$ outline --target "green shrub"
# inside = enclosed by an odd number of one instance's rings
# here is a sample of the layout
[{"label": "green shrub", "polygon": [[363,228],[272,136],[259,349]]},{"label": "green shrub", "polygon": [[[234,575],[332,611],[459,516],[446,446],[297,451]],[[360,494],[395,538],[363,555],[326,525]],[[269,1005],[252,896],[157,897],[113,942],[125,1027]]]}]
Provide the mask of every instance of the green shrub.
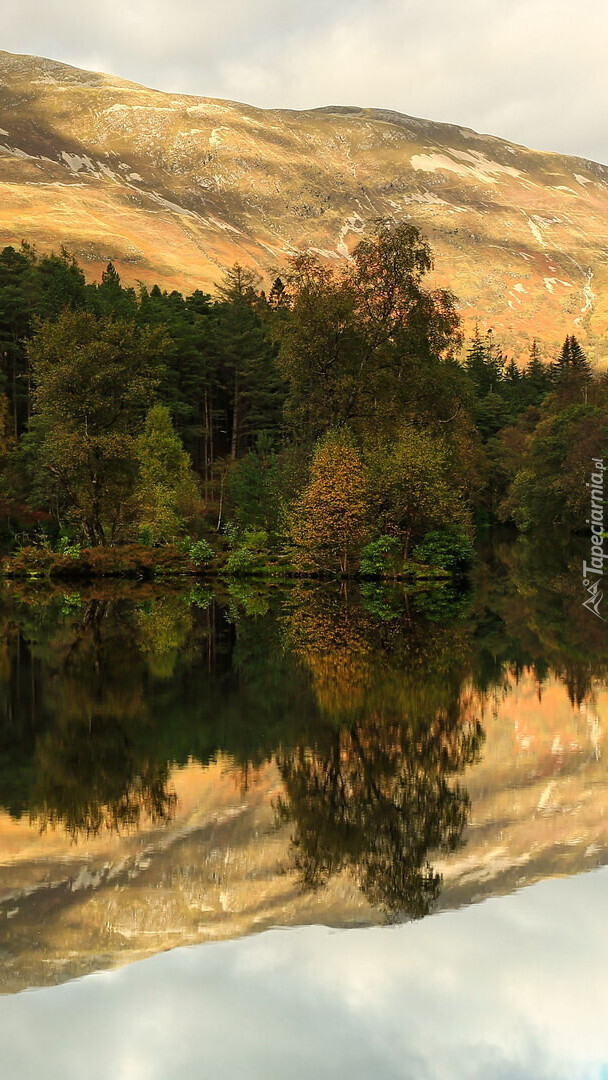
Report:
[{"label": "green shrub", "polygon": [[226,564],[227,573],[238,575],[246,574],[264,565],[267,560],[269,539],[268,533],[262,529],[249,529],[240,535],[235,532],[228,533],[234,546],[228,557]]},{"label": "green shrub", "polygon": [[62,535],[58,541],[56,547],[56,552],[61,555],[63,555],[73,559],[79,559],[81,555],[81,545],[72,541],[69,537]]},{"label": "green shrub", "polygon": [[468,537],[462,532],[443,530],[436,530],[426,534],[422,541],[413,551],[413,558],[422,563],[456,573],[463,573],[474,559],[474,548]]},{"label": "green shrub", "polygon": [[144,526],[139,529],[137,541],[140,544],[144,546],[153,546],[154,540],[152,530],[149,526]]},{"label": "green shrub", "polygon": [[250,573],[258,563],[256,553],[242,546],[232,551],[228,557],[226,564],[226,569],[228,573],[238,575]]},{"label": "green shrub", "polygon": [[188,555],[196,567],[201,568],[209,565],[214,557],[214,551],[208,541],[204,540],[199,540],[191,543],[188,549]]},{"label": "green shrub", "polygon": [[360,573],[364,576],[370,577],[393,576],[398,573],[401,559],[401,544],[397,538],[389,536],[381,536],[367,544],[362,550],[360,558]]}]

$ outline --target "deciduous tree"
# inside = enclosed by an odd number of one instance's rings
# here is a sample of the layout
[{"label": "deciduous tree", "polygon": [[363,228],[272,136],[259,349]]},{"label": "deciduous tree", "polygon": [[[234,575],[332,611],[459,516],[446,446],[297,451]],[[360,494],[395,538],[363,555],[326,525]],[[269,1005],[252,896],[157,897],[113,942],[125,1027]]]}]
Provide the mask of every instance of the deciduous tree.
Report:
[{"label": "deciduous tree", "polygon": [[360,454],[347,433],[331,432],[317,445],[310,470],[310,480],[295,505],[292,517],[291,534],[296,545],[319,567],[338,569],[344,574],[348,573],[353,555],[361,544],[368,527],[369,502],[365,474]]},{"label": "deciduous tree", "polygon": [[159,381],[164,339],[158,330],[138,329],[132,322],[99,319],[89,313],[67,311],[55,322],[43,323],[28,347],[35,383],[35,431],[38,453],[37,470],[47,476],[47,487],[56,489],[58,502],[92,545],[115,542],[128,524],[132,510],[131,498],[136,468],[136,439],[142,428],[144,417]]},{"label": "deciduous tree", "polygon": [[139,525],[144,529],[152,542],[168,542],[176,540],[202,509],[197,480],[192,470],[190,459],[173,427],[169,410],[166,406],[156,405],[148,412],[143,432],[137,439],[136,450],[138,473],[135,490],[136,511]]}]

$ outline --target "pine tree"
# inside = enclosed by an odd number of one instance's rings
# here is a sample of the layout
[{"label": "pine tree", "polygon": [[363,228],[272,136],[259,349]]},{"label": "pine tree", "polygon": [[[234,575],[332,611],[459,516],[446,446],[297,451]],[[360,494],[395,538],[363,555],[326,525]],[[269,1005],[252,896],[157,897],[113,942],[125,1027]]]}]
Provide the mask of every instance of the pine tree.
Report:
[{"label": "pine tree", "polygon": [[277,276],[272,285],[268,297],[268,305],[273,311],[288,306],[288,299],[286,287],[281,278]]},{"label": "pine tree", "polygon": [[494,341],[492,330],[489,330],[483,338],[477,325],[465,359],[464,366],[474,384],[478,396],[483,397],[488,393],[497,391],[504,378],[504,359],[500,350]]},{"label": "pine tree", "polygon": [[101,284],[89,286],[89,307],[95,313],[107,317],[135,319],[137,313],[137,298],[134,288],[123,288],[120,276],[113,263],[109,262],[102,274]]},{"label": "pine tree", "polygon": [[553,384],[563,399],[570,401],[587,401],[588,388],[593,376],[591,365],[575,335],[568,335],[565,340],[560,353],[551,370]]},{"label": "pine tree", "polygon": [[534,338],[530,351],[529,359],[523,374],[522,392],[527,405],[539,406],[551,387],[552,378],[550,368],[543,362],[538,342]]},{"label": "pine tree", "polygon": [[237,264],[226,274],[219,292],[222,299],[217,306],[217,321],[216,344],[220,374],[224,389],[225,429],[229,439],[226,449],[233,462],[256,443],[258,434],[276,435],[282,427],[283,384],[276,363],[275,349],[270,340],[268,328],[263,316],[268,313],[268,308],[258,292],[259,278],[251,271],[245,269]]}]

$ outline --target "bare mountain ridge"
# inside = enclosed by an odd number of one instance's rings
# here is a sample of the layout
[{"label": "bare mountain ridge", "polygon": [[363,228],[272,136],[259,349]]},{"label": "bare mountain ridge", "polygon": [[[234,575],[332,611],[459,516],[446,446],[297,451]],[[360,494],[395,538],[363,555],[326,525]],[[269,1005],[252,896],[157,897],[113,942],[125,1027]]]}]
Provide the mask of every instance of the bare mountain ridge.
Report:
[{"label": "bare mountain ridge", "polygon": [[335,105],[306,111],[262,110],[238,103],[151,90],[113,76],[83,71],[54,61],[0,52],[0,245],[27,240],[44,251],[65,244],[94,278],[111,258],[126,280],[185,290],[213,287],[226,267],[238,261],[257,269],[267,280],[294,251],[311,250],[338,267],[378,216],[414,222],[429,236],[436,258],[435,282],[456,292],[467,329],[477,320],[492,328],[509,352],[522,358],[536,335],[550,358],[567,333],[576,332],[597,361],[608,362],[608,167],[582,159],[531,150],[465,128],[418,119],[387,110]]}]

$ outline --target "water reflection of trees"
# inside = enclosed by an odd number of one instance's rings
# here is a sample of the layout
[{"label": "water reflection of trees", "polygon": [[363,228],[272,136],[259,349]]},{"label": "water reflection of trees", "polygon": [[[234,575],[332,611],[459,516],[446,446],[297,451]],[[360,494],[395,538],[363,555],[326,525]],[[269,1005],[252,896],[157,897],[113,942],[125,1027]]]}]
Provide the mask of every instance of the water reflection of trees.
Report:
[{"label": "water reflection of trees", "polygon": [[[168,761],[154,759],[140,729],[147,724],[145,694],[137,662],[142,643],[140,638],[135,649],[124,640],[123,626],[108,601],[93,599],[84,605],[72,641],[63,642],[51,682],[46,689],[47,703],[57,720],[36,743],[36,778],[29,815],[44,828],[61,824],[73,835],[98,833],[102,828],[116,830],[137,825],[144,817],[156,822],[169,818],[176,797],[168,790]],[[153,656],[158,638],[153,636]]]},{"label": "water reflection of trees", "polygon": [[475,679],[480,686],[496,685],[507,666],[517,674],[526,669],[535,673],[541,695],[543,685],[549,674],[557,678],[566,686],[571,701],[576,707],[591,696],[595,682],[608,680],[608,636],[605,623],[583,608],[582,563],[589,541],[565,541],[561,535],[548,534],[540,540],[522,538],[515,543],[502,539],[492,545],[477,573]]},{"label": "water reflection of trees", "polygon": [[313,889],[325,884],[331,876],[347,868],[353,872],[369,903],[416,917],[426,914],[437,897],[442,882],[429,861],[430,852],[452,851],[459,845],[470,808],[468,794],[457,784],[451,785],[450,778],[475,758],[482,738],[478,723],[454,731],[440,719],[424,726],[417,732],[399,722],[386,726],[381,721],[328,730],[310,747],[300,747],[278,760],[286,791],[278,805],[280,817],[293,824],[294,861],[304,886]]},{"label": "water reflection of trees", "polygon": [[562,678],[574,703],[587,698],[595,682],[608,674],[608,647],[601,623],[582,608],[578,560],[543,558],[528,545],[498,545],[469,595],[435,591],[412,596],[375,586],[351,595],[313,584],[282,591],[247,582],[214,591],[198,586],[186,593],[153,587],[101,586],[84,593],[31,593],[0,604],[0,803],[16,816],[28,814],[43,827],[62,826],[74,835],[129,828],[169,818],[176,803],[170,787],[170,766],[194,759],[204,764],[225,752],[248,775],[251,767],[276,758],[284,783],[276,813],[291,829],[293,862],[304,886],[315,889],[343,870],[351,873],[371,903],[391,911],[422,915],[435,901],[441,883],[432,866],[436,852],[453,850],[461,840],[470,807],[461,774],[481,751],[483,735],[474,705],[488,688],[507,687],[506,673],[533,670],[541,687],[548,673]]},{"label": "water reflection of trees", "polygon": [[278,817],[293,824],[293,859],[305,888],[318,888],[343,869],[351,870],[370,904],[417,917],[426,914],[436,899],[442,882],[430,863],[431,852],[453,851],[460,842],[470,809],[468,794],[453,778],[477,757],[484,735],[464,689],[468,628],[462,625],[440,626],[403,615],[379,624],[359,604],[349,604],[324,594],[295,603],[287,622],[287,634],[295,653],[309,669],[319,707],[318,726],[308,743],[278,757],[285,793],[277,802]]},{"label": "water reflection of trees", "polygon": [[[98,596],[82,602],[79,596],[67,596],[49,604],[39,603],[17,610],[20,626],[8,625],[8,637],[13,639],[13,663],[9,665],[9,697],[4,717],[1,762],[9,739],[19,759],[21,784],[10,785],[11,757],[0,773],[2,781],[9,778],[10,808],[18,817],[24,811],[43,828],[60,824],[74,836],[135,826],[145,818],[158,823],[171,815],[175,799],[168,786],[170,764],[166,757],[155,752],[153,728],[146,699],[144,669],[145,639],[136,633],[140,611],[133,613],[130,607]],[[150,649],[155,660],[162,649],[155,634]]]}]

